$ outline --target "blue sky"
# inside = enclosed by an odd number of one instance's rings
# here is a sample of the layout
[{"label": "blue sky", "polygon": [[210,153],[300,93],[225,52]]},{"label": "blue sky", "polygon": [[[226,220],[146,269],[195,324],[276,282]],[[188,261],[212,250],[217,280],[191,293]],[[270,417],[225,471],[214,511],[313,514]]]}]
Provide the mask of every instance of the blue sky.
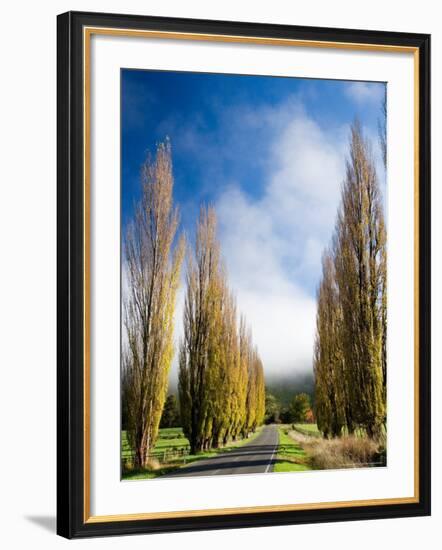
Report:
[{"label": "blue sky", "polygon": [[[154,152],[157,143],[167,137],[171,140],[175,180],[174,197],[181,211],[181,227],[191,238],[200,204],[209,202],[215,206],[219,221],[219,236],[232,288],[236,292],[239,306],[248,318],[267,371],[282,372],[311,368],[315,309],[315,292],[319,280],[321,253],[330,240],[339,198],[339,188],[344,174],[349,126],[356,116],[360,119],[366,134],[372,140],[381,180],[384,176],[379,157],[377,137],[385,84],[289,78],[174,72],[122,70],[122,230],[132,215],[133,204],[139,195],[139,170],[148,150]],[[178,334],[180,330],[180,302],[177,316]]]}]

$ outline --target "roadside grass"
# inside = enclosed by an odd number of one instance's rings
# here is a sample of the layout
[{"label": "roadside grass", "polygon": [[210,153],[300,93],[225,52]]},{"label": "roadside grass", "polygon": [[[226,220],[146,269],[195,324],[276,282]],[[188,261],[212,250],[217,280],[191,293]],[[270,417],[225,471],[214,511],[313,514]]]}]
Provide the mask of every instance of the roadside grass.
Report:
[{"label": "roadside grass", "polygon": [[386,466],[386,450],[382,439],[376,440],[369,438],[366,434],[361,431],[352,435],[343,435],[339,437],[328,439],[316,436],[306,435],[295,428],[288,431],[288,435],[304,450],[308,458],[311,469],[318,470],[354,468],[381,466]]},{"label": "roadside grass", "polygon": [[[158,439],[152,454],[151,466],[147,469],[123,469],[122,475],[122,479],[127,480],[153,479],[172,472],[184,466],[200,460],[207,459],[232,450],[253,441],[259,434],[263,427],[259,427],[256,431],[247,438],[228,443],[226,446],[195,454],[185,454],[189,448],[189,441],[184,435],[181,428],[176,428],[160,429]],[[122,430],[122,458],[130,457],[131,451],[127,441],[126,432]]]},{"label": "roadside grass", "polygon": [[279,427],[279,442],[280,448],[273,471],[278,472],[337,469],[386,466],[386,455],[385,444],[386,434],[382,434],[381,438],[376,441],[368,437],[364,431],[359,428],[353,435],[343,434],[340,438],[324,439],[315,424],[296,424]]},{"label": "roadside grass", "polygon": [[310,438],[310,441],[306,441],[302,446],[311,457],[312,468],[317,470],[355,468],[379,466],[385,465],[381,452],[380,446],[378,442],[366,436],[356,435],[350,436],[346,435],[339,438],[327,439]]},{"label": "roadside grass", "polygon": [[[322,434],[319,430],[316,423],[297,423],[292,426],[294,430],[302,434],[307,436],[318,437],[322,438]],[[366,431],[361,428],[357,428],[352,436],[349,435],[347,430],[343,429],[342,434],[343,437],[355,437],[362,438],[366,439],[368,437]],[[385,426],[383,426],[381,436],[386,438],[386,431]]]},{"label": "roadside grass", "polygon": [[312,469],[309,463],[309,457],[300,444],[290,437],[289,434],[290,426],[283,426],[278,427],[279,437],[279,449],[273,469],[273,472],[290,472],[311,470]]},{"label": "roadside grass", "polygon": [[317,426],[316,423],[298,423],[293,425],[293,429],[305,435],[316,437],[322,437],[322,435]]}]

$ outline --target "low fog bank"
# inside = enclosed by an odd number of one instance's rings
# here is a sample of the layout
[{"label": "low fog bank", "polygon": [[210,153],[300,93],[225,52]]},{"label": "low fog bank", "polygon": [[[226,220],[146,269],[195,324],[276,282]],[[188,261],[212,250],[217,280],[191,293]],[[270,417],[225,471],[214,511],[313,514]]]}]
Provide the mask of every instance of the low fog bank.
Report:
[{"label": "low fog bank", "polygon": [[[302,393],[308,393],[314,401],[314,375],[312,370],[307,370],[304,372],[296,372],[292,374],[287,373],[279,374],[266,375],[265,380],[267,392],[275,396],[280,403],[284,406],[288,406],[295,394]],[[178,390],[178,381],[176,375],[170,377],[168,394],[177,394]]]},{"label": "low fog bank", "polygon": [[314,395],[314,376],[312,370],[301,373],[297,373],[293,375],[286,374],[282,375],[277,375],[266,377],[266,388],[267,392],[275,396],[280,403],[284,406],[288,406],[293,398],[294,394],[305,393],[310,395],[313,401]]}]

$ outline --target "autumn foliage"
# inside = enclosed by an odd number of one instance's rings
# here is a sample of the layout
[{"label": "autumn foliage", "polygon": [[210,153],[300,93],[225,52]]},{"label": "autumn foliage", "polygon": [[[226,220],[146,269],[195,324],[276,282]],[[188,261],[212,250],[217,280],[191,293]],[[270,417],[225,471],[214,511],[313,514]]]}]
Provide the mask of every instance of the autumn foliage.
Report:
[{"label": "autumn foliage", "polygon": [[324,252],[322,262],[322,276],[317,295],[316,336],[314,354],[316,413],[318,426],[325,436],[340,436],[345,433],[352,434],[358,429],[362,429],[371,437],[378,437],[386,421],[386,340],[387,324],[386,311],[387,289],[386,266],[386,233],[381,195],[370,145],[363,135],[360,126],[356,121],[351,130],[349,156],[333,238],[330,247]]},{"label": "autumn foliage", "polygon": [[[122,365],[122,406],[123,422],[136,467],[147,468],[156,441],[167,395],[169,373],[174,353],[174,317],[181,270],[186,248],[184,238],[177,239],[179,216],[173,205],[173,175],[170,143],[166,141],[158,145],[155,158],[148,157],[141,169],[141,198],[136,206],[133,220],[128,226],[124,241],[123,342]],[[169,418],[177,407],[170,395],[163,423],[181,424],[194,452],[222,445],[232,439],[247,435],[263,423],[265,395],[263,366],[244,319],[238,315],[235,296],[229,287],[216,233],[216,218],[214,209],[202,207],[198,223],[194,252],[188,246],[184,319],[184,337],[179,350],[179,401],[180,419]]]},{"label": "autumn foliage", "polygon": [[173,338],[175,301],[180,279],[180,271],[184,253],[184,242],[182,238],[174,247],[178,223],[178,213],[172,202],[173,181],[170,145],[166,143],[158,146],[155,159],[148,158],[142,167],[141,182],[141,198],[136,208],[133,222],[128,227],[124,246],[127,287],[123,306],[124,310],[125,344],[123,354],[123,407],[126,417],[128,440],[134,452],[135,464],[143,468],[148,462],[149,454],[155,443],[166,396],[169,372],[173,356]]},{"label": "autumn foliage", "polygon": [[265,407],[265,392],[263,366],[256,349],[253,345],[251,333],[242,316],[238,328],[236,300],[228,285],[226,271],[221,260],[220,247],[216,232],[216,217],[214,209],[202,207],[197,225],[194,253],[188,254],[187,283],[184,317],[184,338],[180,346],[179,373],[179,393],[183,430],[188,439],[193,453],[219,446],[232,439],[247,435],[263,423]]}]

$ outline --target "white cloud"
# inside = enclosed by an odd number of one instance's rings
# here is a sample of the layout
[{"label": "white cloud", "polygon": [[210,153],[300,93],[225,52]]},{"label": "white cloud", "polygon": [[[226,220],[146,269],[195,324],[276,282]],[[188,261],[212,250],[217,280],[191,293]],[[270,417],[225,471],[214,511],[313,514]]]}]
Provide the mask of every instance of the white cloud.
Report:
[{"label": "white cloud", "polygon": [[378,102],[382,100],[384,93],[384,85],[379,83],[359,82],[353,82],[348,84],[345,89],[345,92],[348,97],[354,101],[359,104],[370,102]]},{"label": "white cloud", "polygon": [[[251,131],[255,128],[265,128],[272,138],[268,151],[268,158],[259,160],[266,171],[265,184],[258,197],[244,192],[246,182],[223,184],[215,205],[219,222],[219,234],[223,255],[227,265],[230,284],[237,297],[239,310],[246,315],[265,367],[266,375],[281,374],[295,375],[311,368],[316,315],[315,289],[320,277],[321,254],[330,241],[340,197],[340,188],[344,175],[349,130],[348,126],[324,129],[305,112],[299,99],[291,98],[286,104],[253,111],[235,111],[235,120]],[[183,285],[177,297],[175,343],[181,338],[185,290]],[[178,359],[175,352],[171,375],[172,387],[177,383]]]},{"label": "white cloud", "polygon": [[320,271],[320,260],[323,248],[329,241],[334,223],[344,168],[346,129],[328,134],[303,112],[299,105],[288,105],[283,123],[280,116],[265,116],[266,123],[278,126],[277,137],[269,152],[269,171],[264,192],[258,200],[245,194],[238,185],[232,185],[223,192],[216,204],[223,253],[228,267],[230,283],[237,295],[239,309],[246,315],[268,374],[301,372],[311,367],[315,324],[315,301],[312,289],[316,286]]}]

